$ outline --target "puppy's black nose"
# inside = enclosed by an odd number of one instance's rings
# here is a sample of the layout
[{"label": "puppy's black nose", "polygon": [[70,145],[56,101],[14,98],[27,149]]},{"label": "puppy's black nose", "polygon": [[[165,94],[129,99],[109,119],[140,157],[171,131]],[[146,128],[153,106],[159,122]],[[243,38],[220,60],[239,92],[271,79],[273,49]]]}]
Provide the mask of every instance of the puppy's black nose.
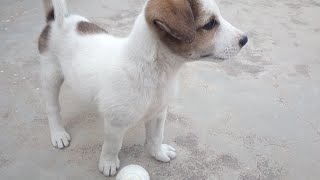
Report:
[{"label": "puppy's black nose", "polygon": [[243,35],[240,40],[239,43],[240,47],[243,47],[248,41],[248,37],[244,35]]}]

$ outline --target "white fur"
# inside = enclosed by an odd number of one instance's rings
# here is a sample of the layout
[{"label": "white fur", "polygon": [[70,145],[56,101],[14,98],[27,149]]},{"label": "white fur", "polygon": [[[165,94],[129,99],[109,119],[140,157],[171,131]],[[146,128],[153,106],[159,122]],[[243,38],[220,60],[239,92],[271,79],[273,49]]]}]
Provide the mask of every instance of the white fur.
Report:
[{"label": "white fur", "polygon": [[[64,82],[85,99],[95,102],[104,119],[105,136],[99,163],[99,169],[105,176],[114,176],[120,164],[118,155],[125,132],[138,121],[146,121],[146,145],[152,156],[161,161],[167,162],[176,157],[175,149],[169,145],[162,144],[164,127],[169,99],[173,93],[175,77],[182,64],[186,61],[181,57],[169,51],[149,28],[144,17],[144,11],[138,16],[131,33],[127,38],[118,38],[104,34],[99,34],[80,36],[76,30],[76,26],[79,21],[87,21],[86,18],[74,15],[68,15],[64,0],[53,0],[54,9],[57,19],[51,23],[51,31],[49,43],[49,51],[41,54],[42,81],[47,110],[52,142],[55,147],[63,148],[69,145],[70,137],[62,125],[58,100],[61,84]],[[237,31],[224,20],[222,24],[227,27],[228,31],[224,30],[218,33],[224,34]],[[206,3],[222,18],[215,3],[207,3],[211,0],[202,0]],[[220,38],[227,38],[230,42],[236,39],[222,34]],[[223,47],[215,51],[222,51]]]}]

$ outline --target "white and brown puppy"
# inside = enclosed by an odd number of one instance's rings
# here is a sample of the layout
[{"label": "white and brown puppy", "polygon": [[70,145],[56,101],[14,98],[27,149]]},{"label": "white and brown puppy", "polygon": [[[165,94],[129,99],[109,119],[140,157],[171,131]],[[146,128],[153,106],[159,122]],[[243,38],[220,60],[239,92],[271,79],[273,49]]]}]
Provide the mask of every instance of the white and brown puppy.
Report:
[{"label": "white and brown puppy", "polygon": [[144,121],[146,128],[146,146],[154,158],[163,162],[167,162],[176,157],[175,149],[169,145],[163,143],[163,134],[169,98],[173,93],[175,78],[179,69],[184,63],[199,60],[210,55],[213,59],[225,59],[237,54],[248,41],[247,37],[240,31],[227,22],[222,16],[214,0],[148,0],[137,19],[129,36],[125,38],[118,38],[107,34],[105,30],[91,23],[84,17],[69,14],[64,0],[44,0],[47,14],[47,25],[39,37],[39,49],[41,56],[41,74],[51,135],[52,144],[56,147],[61,148],[68,146],[71,138],[64,128],[60,114],[60,108],[58,100],[61,84],[65,82],[84,98],[95,103],[104,120],[104,142],[99,162],[99,169],[106,177],[115,175],[120,163],[118,155],[122,145],[122,139],[127,130],[139,121]]}]

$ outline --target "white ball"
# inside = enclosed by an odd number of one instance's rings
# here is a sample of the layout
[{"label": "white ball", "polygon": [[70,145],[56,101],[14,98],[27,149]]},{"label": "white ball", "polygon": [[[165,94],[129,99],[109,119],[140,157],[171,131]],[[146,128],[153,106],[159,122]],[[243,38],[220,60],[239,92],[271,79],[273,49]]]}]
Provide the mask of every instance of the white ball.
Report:
[{"label": "white ball", "polygon": [[116,178],[116,180],[150,180],[149,174],[148,173],[143,167],[136,165],[130,165],[126,166],[120,170]]}]

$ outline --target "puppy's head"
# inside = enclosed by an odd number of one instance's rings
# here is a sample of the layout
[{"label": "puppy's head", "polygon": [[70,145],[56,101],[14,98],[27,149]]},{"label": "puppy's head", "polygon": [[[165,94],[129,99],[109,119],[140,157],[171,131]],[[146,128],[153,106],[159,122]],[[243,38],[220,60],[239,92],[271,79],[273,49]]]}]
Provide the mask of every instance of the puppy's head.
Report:
[{"label": "puppy's head", "polygon": [[149,0],[146,5],[145,12],[145,18],[151,30],[155,32],[159,38],[172,52],[184,57],[191,59],[198,59],[209,56],[220,59],[227,59],[237,54],[240,50],[248,41],[247,37],[239,30],[226,21],[221,15],[219,9],[214,0]]}]

